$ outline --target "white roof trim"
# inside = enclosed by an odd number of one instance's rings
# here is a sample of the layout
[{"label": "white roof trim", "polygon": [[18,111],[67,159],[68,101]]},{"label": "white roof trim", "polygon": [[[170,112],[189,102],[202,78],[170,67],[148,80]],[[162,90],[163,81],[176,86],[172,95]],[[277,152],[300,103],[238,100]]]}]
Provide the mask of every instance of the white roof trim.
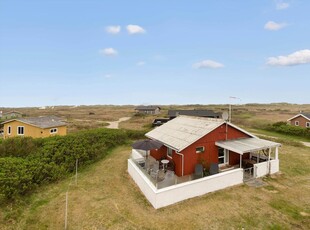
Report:
[{"label": "white roof trim", "polygon": [[300,113],[301,114],[298,114],[291,118],[286,121],[290,121],[300,116],[301,116],[310,121],[310,119],[307,117]]},{"label": "white roof trim", "polygon": [[258,137],[250,133],[245,130],[240,128],[240,127],[237,126],[232,124],[233,123],[227,122],[230,126],[248,135],[254,138],[258,138]]}]

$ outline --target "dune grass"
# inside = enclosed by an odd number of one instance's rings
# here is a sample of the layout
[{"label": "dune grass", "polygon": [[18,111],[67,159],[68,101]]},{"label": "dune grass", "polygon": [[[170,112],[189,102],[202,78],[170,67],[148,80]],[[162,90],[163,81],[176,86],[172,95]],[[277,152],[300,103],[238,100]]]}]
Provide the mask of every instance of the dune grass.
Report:
[{"label": "dune grass", "polygon": [[64,225],[65,195],[67,190],[69,195],[69,204],[68,223],[69,229],[242,229],[310,229],[310,187],[309,174],[310,156],[308,147],[283,146],[280,150],[280,162],[281,174],[263,179],[269,185],[259,188],[255,188],[242,185],[226,189],[191,199],[157,210],[152,207],[127,173],[127,159],[130,154],[130,146],[122,146],[115,149],[104,159],[84,169],[79,174],[77,187],[72,178],[40,188],[36,193],[15,204],[1,204],[0,221],[0,229],[62,229]]}]

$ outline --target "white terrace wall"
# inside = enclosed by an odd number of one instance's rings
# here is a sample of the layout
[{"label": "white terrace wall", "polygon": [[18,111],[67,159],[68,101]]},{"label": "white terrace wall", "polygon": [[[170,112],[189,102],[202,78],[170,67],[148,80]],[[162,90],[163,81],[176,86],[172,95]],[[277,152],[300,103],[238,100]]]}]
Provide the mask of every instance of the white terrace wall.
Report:
[{"label": "white terrace wall", "polygon": [[156,189],[154,185],[150,183],[146,177],[134,163],[130,158],[128,161],[128,171],[143,193],[153,206],[155,209],[167,206],[178,202],[187,199],[225,188],[243,183],[243,169],[237,169],[225,172],[195,180],[175,185],[160,189]]},{"label": "white terrace wall", "polygon": [[268,166],[268,162],[266,160],[265,162],[261,162],[261,163],[254,164],[254,176],[255,178],[262,177],[268,174],[269,172]]},{"label": "white terrace wall", "polygon": [[141,171],[135,164],[131,159],[128,159],[128,172],[135,182],[152,205],[156,208],[155,206],[156,202],[156,189],[155,187],[149,180]]},{"label": "white terrace wall", "polygon": [[271,160],[270,163],[271,167],[270,172],[272,174],[279,172],[279,159],[273,159],[275,160]]},{"label": "white terrace wall", "polygon": [[[260,163],[254,164],[254,176],[255,178],[262,177],[269,174],[269,163],[267,160],[266,162],[262,162]],[[270,160],[270,174],[273,174],[279,171],[279,160],[277,159],[273,160]]]}]

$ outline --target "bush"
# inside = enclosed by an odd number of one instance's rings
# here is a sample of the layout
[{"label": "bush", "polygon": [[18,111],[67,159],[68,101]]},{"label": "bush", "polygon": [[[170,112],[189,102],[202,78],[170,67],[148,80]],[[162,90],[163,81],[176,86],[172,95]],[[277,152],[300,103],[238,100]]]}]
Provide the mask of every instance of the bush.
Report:
[{"label": "bush", "polygon": [[4,195],[8,199],[15,198],[32,190],[41,184],[59,180],[75,170],[75,160],[79,159],[79,166],[87,165],[107,155],[108,150],[118,145],[124,144],[132,139],[138,139],[143,137],[145,133],[138,131],[115,130],[105,129],[94,129],[96,130],[83,131],[65,136],[58,136],[41,139],[36,139],[25,137],[11,138],[4,140],[0,144],[0,195]]},{"label": "bush", "polygon": [[270,131],[273,131],[288,135],[297,136],[301,137],[310,138],[310,129],[308,128],[303,128],[298,126],[294,126],[290,125],[285,122],[278,122],[271,125],[268,125],[266,129]]}]

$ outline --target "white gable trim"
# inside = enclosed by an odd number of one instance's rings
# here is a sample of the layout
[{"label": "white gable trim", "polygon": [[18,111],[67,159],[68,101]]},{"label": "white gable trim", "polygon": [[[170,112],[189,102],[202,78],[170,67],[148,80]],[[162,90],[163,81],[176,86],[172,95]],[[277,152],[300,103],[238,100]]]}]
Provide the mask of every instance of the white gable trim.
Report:
[{"label": "white gable trim", "polygon": [[309,122],[310,120],[310,119],[302,114],[298,114],[293,117],[287,120],[288,121],[290,121],[300,116],[301,116],[308,120]]}]

